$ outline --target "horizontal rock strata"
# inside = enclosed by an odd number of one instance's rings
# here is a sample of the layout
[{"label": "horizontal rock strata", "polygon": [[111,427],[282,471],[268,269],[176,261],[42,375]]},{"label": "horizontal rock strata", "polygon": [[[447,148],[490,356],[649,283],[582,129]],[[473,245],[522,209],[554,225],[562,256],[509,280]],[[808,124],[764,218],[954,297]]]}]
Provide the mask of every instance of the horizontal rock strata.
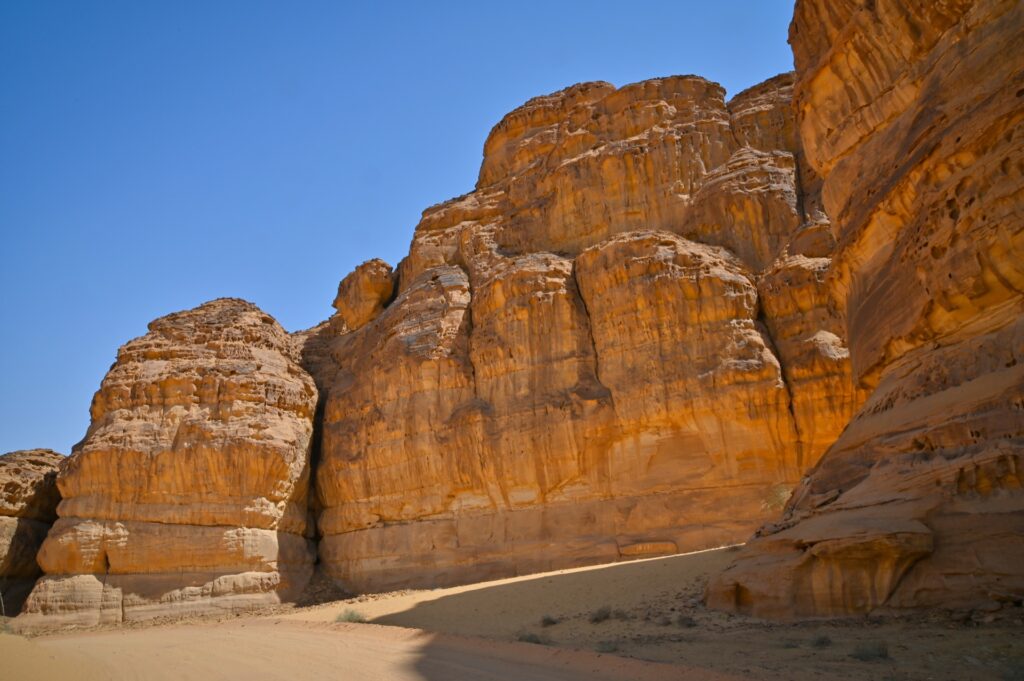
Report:
[{"label": "horizontal rock strata", "polygon": [[294,597],[305,585],[313,568],[314,548],[306,535],[310,445],[317,392],[312,379],[298,364],[292,341],[276,321],[248,302],[224,298],[152,321],[147,334],[124,345],[92,402],[90,429],[57,478],[62,498],[57,519],[37,557],[45,573],[25,605],[25,623],[44,616],[48,623],[90,624],[252,607]]}]

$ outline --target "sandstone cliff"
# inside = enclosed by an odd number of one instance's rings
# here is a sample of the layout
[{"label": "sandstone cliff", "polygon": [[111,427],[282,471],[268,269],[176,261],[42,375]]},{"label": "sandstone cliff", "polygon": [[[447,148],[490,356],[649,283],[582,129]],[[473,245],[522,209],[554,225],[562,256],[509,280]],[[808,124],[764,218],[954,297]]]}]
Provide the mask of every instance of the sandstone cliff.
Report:
[{"label": "sandstone cliff", "polygon": [[214,610],[225,611],[292,598],[306,585],[315,555],[306,533],[310,443],[317,392],[311,377],[299,366],[291,339],[273,319],[245,301],[222,299],[152,321],[147,334],[124,345],[92,402],[90,430],[62,469],[58,482],[62,497],[57,520],[37,556],[44,573],[25,606],[26,619],[47,615],[49,622],[90,624]]},{"label": "sandstone cliff", "polygon": [[922,607],[989,609],[1024,598],[1024,324],[1024,8],[1016,0],[967,0],[933,2],[798,0],[790,35],[799,75],[796,99],[800,136],[810,164],[824,179],[823,203],[839,237],[833,265],[836,290],[847,312],[854,377],[873,392],[847,429],[795,491],[781,520],[765,527],[708,591],[711,606],[760,616],[827,616]]},{"label": "sandstone cliff", "polygon": [[60,476],[61,515],[38,555],[45,573],[26,605],[28,616],[84,624],[259,605],[296,596],[311,574],[315,538],[324,572],[351,591],[441,585],[555,568],[670,553],[739,541],[776,512],[801,475],[835,439],[863,398],[852,382],[841,302],[829,277],[835,243],[821,197],[822,182],[798,144],[791,104],[793,75],[783,74],[725,101],[722,87],[695,76],[664,78],[622,87],[590,82],[531,100],[505,117],[488,136],[476,191],[425,210],[407,256],[396,269],[372,259],[341,280],[333,318],[289,338],[273,319],[241,300],[220,300],[157,320],[146,335],[124,346],[93,402],[91,428]]},{"label": "sandstone cliff", "polygon": [[363,265],[340,284],[334,319],[298,337],[308,369],[325,395],[317,482],[321,564],[351,590],[436,585],[718,545],[742,539],[780,506],[790,488],[843,428],[861,398],[851,380],[841,310],[825,278],[834,242],[819,197],[820,184],[797,143],[791,107],[792,76],[787,73],[725,101],[722,87],[695,76],[663,78],[617,88],[607,83],[586,83],[531,100],[505,117],[488,136],[476,191],[425,210],[406,258],[393,273],[380,261]]},{"label": "sandstone cliff", "polygon": [[36,554],[56,516],[56,510],[60,497],[56,484],[57,470],[65,457],[51,450],[37,449],[11,452],[0,455],[0,606],[1,614],[12,616],[18,613],[41,571],[36,561]]}]

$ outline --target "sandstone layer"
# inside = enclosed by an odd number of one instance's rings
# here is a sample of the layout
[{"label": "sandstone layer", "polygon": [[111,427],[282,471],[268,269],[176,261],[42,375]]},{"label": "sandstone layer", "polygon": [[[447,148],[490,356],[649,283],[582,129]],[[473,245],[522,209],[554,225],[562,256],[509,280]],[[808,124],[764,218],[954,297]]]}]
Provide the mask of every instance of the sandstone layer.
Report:
[{"label": "sandstone layer", "polygon": [[617,88],[605,82],[586,83],[531,100],[505,117],[488,136],[476,191],[427,209],[395,274],[371,260],[339,285],[335,318],[298,337],[305,363],[323,392],[322,440],[317,476],[321,563],[330,575],[352,591],[438,585],[720,545],[741,540],[777,509],[803,472],[837,436],[862,397],[852,384],[840,307],[825,278],[834,244],[819,194],[821,184],[797,144],[791,106],[792,75],[784,74],[725,101],[723,88],[696,76],[662,78]]},{"label": "sandstone layer", "polygon": [[830,616],[913,608],[992,609],[1024,599],[1024,237],[1024,5],[1014,0],[967,0],[932,2],[798,0],[790,34],[799,75],[796,98],[800,135],[810,166],[824,178],[823,205],[835,224],[838,241],[833,263],[835,290],[847,312],[853,376],[873,392],[847,428],[795,491],[780,520],[762,528],[733,564],[709,587],[709,603],[718,608],[769,617]]},{"label": "sandstone layer", "polygon": [[275,320],[244,300],[221,299],[152,321],[147,334],[124,345],[92,402],[90,430],[61,470],[57,481],[62,497],[57,520],[39,552],[38,561],[45,573],[25,604],[26,620],[46,616],[49,623],[92,624],[216,610],[225,611],[291,599],[304,587],[313,567],[314,549],[307,536],[307,496],[310,471],[309,454],[317,392],[311,377],[301,368],[291,339]]},{"label": "sandstone layer", "polygon": [[0,455],[0,611],[0,615],[12,616],[18,613],[41,571],[36,561],[36,554],[56,516],[56,511],[60,498],[56,483],[57,471],[65,457],[46,448],[11,452]]}]

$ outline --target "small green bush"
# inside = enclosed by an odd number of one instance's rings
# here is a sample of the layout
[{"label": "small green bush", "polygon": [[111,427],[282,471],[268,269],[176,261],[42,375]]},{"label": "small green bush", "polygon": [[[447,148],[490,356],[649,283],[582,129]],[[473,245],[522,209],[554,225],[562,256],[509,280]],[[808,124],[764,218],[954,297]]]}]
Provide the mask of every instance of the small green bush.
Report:
[{"label": "small green bush", "polygon": [[613,653],[619,650],[618,642],[613,640],[605,640],[598,642],[595,646],[595,651],[601,653]]},{"label": "small green bush", "polygon": [[559,623],[559,619],[556,618],[550,615],[545,615],[541,617],[540,623],[542,627],[547,627],[555,625]]},{"label": "small green bush", "polygon": [[335,618],[335,622],[342,623],[364,623],[367,621],[365,616],[357,610],[347,608]]},{"label": "small green bush", "polygon": [[590,614],[589,621],[594,624],[601,623],[609,619],[612,613],[611,608],[606,605],[595,610]]},{"label": "small green bush", "polygon": [[831,646],[832,642],[831,638],[826,635],[817,635],[811,642],[812,647],[822,649]]},{"label": "small green bush", "polygon": [[850,656],[861,661],[872,661],[885,659],[889,658],[887,643],[876,641],[858,644]]}]

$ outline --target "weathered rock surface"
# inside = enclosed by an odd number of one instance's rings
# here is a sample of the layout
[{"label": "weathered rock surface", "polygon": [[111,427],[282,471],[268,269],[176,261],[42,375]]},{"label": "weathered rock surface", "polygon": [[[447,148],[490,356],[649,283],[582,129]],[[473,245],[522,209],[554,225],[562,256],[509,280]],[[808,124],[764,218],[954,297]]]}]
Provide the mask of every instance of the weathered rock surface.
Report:
[{"label": "weathered rock surface", "polygon": [[372,259],[362,264],[354,271],[340,282],[338,292],[333,305],[349,330],[356,330],[378,316],[392,296],[394,287],[392,267],[380,259]]},{"label": "weathered rock surface", "polygon": [[48,448],[10,452],[0,455],[0,595],[3,613],[9,616],[17,614],[41,571],[36,561],[36,554],[56,516],[56,511],[60,498],[56,483],[57,471],[64,457]]},{"label": "weathered rock surface", "polygon": [[530,101],[501,120],[487,139],[477,190],[424,211],[407,258],[397,267],[397,297],[387,300],[385,267],[365,264],[341,283],[339,300],[364,301],[368,314],[350,314],[347,301],[331,321],[297,337],[308,369],[325,392],[321,460],[317,475],[321,565],[347,588],[359,590],[436,585],[718,545],[742,539],[777,508],[790,488],[844,426],[861,396],[852,386],[840,312],[824,277],[833,245],[814,176],[796,143],[790,103],[793,77],[787,73],[725,101],[721,86],[693,76],[656,79],[617,89],[606,83],[585,83]]},{"label": "weathered rock surface", "polygon": [[308,580],[315,554],[306,534],[310,444],[317,391],[310,376],[299,366],[292,340],[273,319],[246,301],[221,299],[152,321],[147,334],[124,345],[93,400],[89,432],[61,470],[59,516],[37,556],[44,573],[26,603],[24,619],[46,616],[48,622],[91,624],[206,611],[244,608],[294,597]]},{"label": "weathered rock surface", "polygon": [[838,243],[833,262],[836,295],[848,313],[849,345],[855,377],[873,392],[851,423],[795,491],[781,520],[765,527],[708,590],[711,606],[765,617],[828,616],[912,608],[991,609],[1024,598],[1024,311],[1024,5],[1013,0],[929,2],[798,0],[790,37],[796,58],[798,125],[811,166],[824,177],[824,206],[837,227]]},{"label": "weathered rock surface", "polygon": [[[791,405],[805,454],[796,463],[802,473],[835,441],[845,423],[829,416],[853,413],[866,397],[866,391],[856,387],[851,380],[849,354],[844,342],[845,332],[838,303],[832,290],[829,277],[831,262],[829,258],[793,254],[778,259],[757,281],[764,321],[783,367],[784,376],[791,395]],[[819,224],[797,231],[794,241],[798,241]]]}]

